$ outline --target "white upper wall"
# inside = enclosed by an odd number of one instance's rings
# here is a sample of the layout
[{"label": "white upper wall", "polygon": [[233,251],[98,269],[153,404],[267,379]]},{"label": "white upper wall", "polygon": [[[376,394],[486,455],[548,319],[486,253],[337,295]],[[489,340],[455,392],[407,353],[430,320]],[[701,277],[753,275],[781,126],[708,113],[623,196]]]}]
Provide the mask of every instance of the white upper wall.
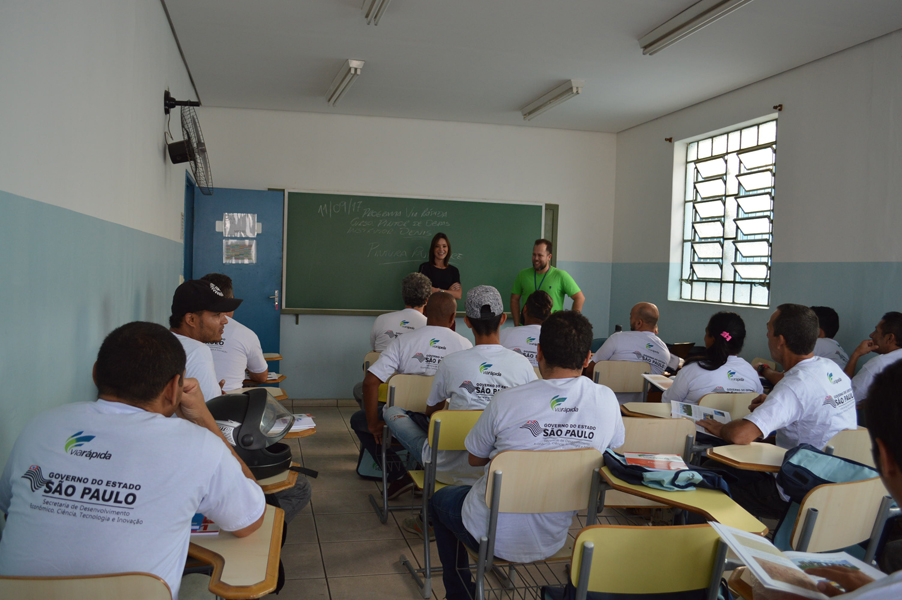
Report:
[{"label": "white upper wall", "polygon": [[773,113],[773,105],[784,104],[784,110],[779,114],[773,261],[778,262],[878,262],[902,260],[902,238],[897,231],[902,215],[902,30],[618,134],[614,261],[620,263],[669,262],[670,212],[673,177],[673,145],[664,141],[667,136],[679,141]]},{"label": "white upper wall", "polygon": [[[58,0],[47,2],[2,2],[0,8],[0,120],[3,142],[0,146],[0,190],[45,202],[173,240],[180,240],[180,217],[184,200],[184,165],[173,166],[165,155],[163,95],[167,88],[179,99],[193,98],[193,90],[159,0],[84,0],[77,2]],[[181,139],[180,117],[175,113],[171,127],[176,139]]]},{"label": "white upper wall", "polygon": [[[616,136],[611,134],[420,120],[203,107],[198,111],[209,151],[215,186],[248,189],[284,188],[305,191],[521,202],[543,202],[560,204],[558,260],[610,262],[613,224]],[[524,267],[529,265],[529,256],[523,256]]]}]

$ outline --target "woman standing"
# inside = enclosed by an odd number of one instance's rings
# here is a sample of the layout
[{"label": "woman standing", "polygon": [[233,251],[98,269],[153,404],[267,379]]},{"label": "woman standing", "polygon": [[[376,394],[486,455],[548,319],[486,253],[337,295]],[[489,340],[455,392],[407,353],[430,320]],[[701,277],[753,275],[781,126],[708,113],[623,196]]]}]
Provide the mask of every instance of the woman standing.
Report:
[{"label": "woman standing", "polygon": [[457,268],[449,264],[451,252],[450,242],[444,233],[439,232],[433,237],[429,253],[429,261],[422,263],[419,267],[419,272],[427,276],[432,281],[432,294],[440,291],[448,293],[458,300],[462,298],[462,288],[460,282],[460,275]]}]

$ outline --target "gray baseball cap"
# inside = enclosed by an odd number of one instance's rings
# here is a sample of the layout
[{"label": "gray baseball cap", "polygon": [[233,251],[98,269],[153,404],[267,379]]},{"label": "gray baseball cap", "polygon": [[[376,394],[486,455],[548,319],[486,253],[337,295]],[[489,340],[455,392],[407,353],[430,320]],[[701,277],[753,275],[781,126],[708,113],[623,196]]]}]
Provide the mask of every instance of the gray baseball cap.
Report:
[{"label": "gray baseball cap", "polygon": [[503,305],[501,296],[497,289],[491,286],[482,285],[469,290],[466,299],[466,316],[472,319],[487,319],[499,316],[503,313]]}]

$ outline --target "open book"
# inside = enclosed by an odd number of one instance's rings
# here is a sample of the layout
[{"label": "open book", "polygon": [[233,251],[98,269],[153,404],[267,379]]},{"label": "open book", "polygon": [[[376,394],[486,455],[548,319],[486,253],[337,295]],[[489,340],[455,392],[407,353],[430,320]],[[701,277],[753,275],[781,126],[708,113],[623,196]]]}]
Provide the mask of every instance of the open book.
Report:
[{"label": "open book", "polygon": [[638,465],[652,470],[669,471],[674,471],[685,470],[687,466],[680,455],[670,454],[657,454],[633,452],[625,452],[623,455],[626,463],[629,465]]},{"label": "open book", "polygon": [[201,513],[195,513],[191,522],[191,535],[214,535],[220,533],[220,527],[214,522]]},{"label": "open book", "polygon": [[[692,404],[677,402],[671,402],[671,414],[672,418],[677,418],[681,417],[688,418],[696,422],[706,418],[710,418],[718,422],[726,424],[732,420],[729,412],[719,410]],[[699,425],[696,425],[697,432],[704,433],[711,435],[708,431]]]},{"label": "open book", "polygon": [[827,599],[826,595],[817,590],[817,582],[824,579],[806,574],[803,569],[816,567],[843,566],[859,570],[874,579],[884,578],[885,574],[844,552],[823,554],[817,553],[791,552],[783,553],[764,537],[753,534],[715,522],[709,522],[721,538],[747,567],[749,572],[767,589],[791,593],[815,600]]}]

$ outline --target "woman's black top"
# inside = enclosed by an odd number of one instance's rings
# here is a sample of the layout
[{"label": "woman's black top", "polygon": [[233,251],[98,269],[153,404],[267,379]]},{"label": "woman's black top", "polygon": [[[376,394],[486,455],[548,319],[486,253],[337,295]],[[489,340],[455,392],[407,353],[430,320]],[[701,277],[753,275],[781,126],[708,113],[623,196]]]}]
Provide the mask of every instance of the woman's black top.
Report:
[{"label": "woman's black top", "polygon": [[419,267],[419,272],[427,276],[431,281],[433,287],[443,290],[447,290],[455,283],[460,283],[460,275],[458,269],[452,265],[448,265],[445,269],[441,269],[428,262],[424,262]]}]

